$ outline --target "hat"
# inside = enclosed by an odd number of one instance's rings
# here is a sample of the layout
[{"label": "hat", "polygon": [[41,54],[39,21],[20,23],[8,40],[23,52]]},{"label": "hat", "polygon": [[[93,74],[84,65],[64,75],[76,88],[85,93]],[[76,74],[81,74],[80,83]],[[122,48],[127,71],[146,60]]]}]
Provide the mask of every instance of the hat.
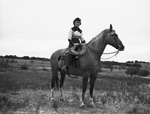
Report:
[{"label": "hat", "polygon": [[81,25],[81,19],[77,17],[77,18],[74,19],[73,23],[74,25],[76,21],[79,21]]}]

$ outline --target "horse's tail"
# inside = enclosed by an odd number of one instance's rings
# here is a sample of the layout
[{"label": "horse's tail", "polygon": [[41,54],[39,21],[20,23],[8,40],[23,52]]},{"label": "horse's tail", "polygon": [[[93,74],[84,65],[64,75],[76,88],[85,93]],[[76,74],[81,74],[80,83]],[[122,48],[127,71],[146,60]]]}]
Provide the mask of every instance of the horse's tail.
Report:
[{"label": "horse's tail", "polygon": [[58,58],[54,56],[55,57],[51,56],[51,69],[52,73],[51,84],[51,89],[53,89],[56,84],[57,89],[58,87],[59,89],[59,84],[58,71],[59,70],[58,63]]}]

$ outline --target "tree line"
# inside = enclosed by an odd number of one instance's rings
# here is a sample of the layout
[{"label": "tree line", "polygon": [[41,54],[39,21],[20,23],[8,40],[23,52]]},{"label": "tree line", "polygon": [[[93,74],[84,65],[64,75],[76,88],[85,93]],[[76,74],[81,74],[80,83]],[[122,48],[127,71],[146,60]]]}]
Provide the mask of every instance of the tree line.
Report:
[{"label": "tree line", "polygon": [[[133,65],[140,63],[149,63],[149,62],[134,60],[136,61],[128,61],[123,63],[123,62],[109,61],[101,61],[102,66],[103,64],[111,66],[110,65],[126,66],[132,65],[135,64]],[[34,60],[41,60],[50,61],[50,58],[40,57],[31,57],[27,56],[19,57],[15,55],[6,55],[4,56],[0,56],[0,58],[13,59],[21,59]]]},{"label": "tree line", "polygon": [[46,61],[50,61],[50,59],[46,58],[42,57],[44,58],[40,57],[31,57],[27,56],[19,57],[15,55],[7,55],[3,56],[0,56],[0,58],[13,59],[20,59],[33,60],[39,60]]}]

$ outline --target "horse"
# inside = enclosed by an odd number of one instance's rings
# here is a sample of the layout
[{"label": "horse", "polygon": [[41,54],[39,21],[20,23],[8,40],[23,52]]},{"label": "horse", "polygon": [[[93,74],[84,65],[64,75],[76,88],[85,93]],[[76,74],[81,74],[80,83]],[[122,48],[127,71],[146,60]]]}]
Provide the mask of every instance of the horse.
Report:
[{"label": "horse", "polygon": [[[98,75],[99,66],[100,60],[106,46],[106,45],[110,45],[117,49],[119,51],[123,51],[125,47],[124,46],[122,42],[119,38],[112,25],[110,23],[110,28],[108,29],[103,30],[103,31],[93,38],[87,43],[86,44],[86,49],[87,47],[85,54],[82,55],[78,57],[79,61],[79,68],[80,72],[77,72],[75,68],[72,64],[69,68],[69,74],[76,75],[80,75],[82,78],[82,91],[81,102],[80,107],[85,107],[85,92],[86,94],[88,80],[90,79],[89,84],[90,86],[89,91],[90,99],[89,97],[91,107],[95,107],[95,105],[93,99],[93,94],[94,84],[96,79]],[[59,49],[52,54],[50,59],[51,61],[51,69],[52,73],[51,84],[51,91],[50,96],[52,101],[54,98],[54,85],[59,86],[61,93],[61,98],[63,98],[62,91],[62,89],[66,75],[66,72],[59,70],[59,66],[58,62],[59,62],[58,58],[63,55],[63,53],[67,50],[65,49]],[[60,71],[61,77],[60,82],[60,86],[58,81],[59,80],[58,75],[58,71]]]}]

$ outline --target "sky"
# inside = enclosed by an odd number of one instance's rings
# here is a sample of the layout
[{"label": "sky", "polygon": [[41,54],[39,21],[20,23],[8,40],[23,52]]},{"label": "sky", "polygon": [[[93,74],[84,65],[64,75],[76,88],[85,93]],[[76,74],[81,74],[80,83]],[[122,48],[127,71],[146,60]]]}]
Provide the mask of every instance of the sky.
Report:
[{"label": "sky", "polygon": [[[120,62],[133,61],[137,60],[150,62],[150,13],[150,0],[0,0],[0,55],[4,56],[7,55],[16,55],[20,57],[24,56],[35,57],[41,57],[50,58],[51,54],[55,51],[62,48],[66,48],[68,45],[68,34],[72,26],[73,28],[73,20],[77,17],[81,18],[82,24],[80,27],[83,31],[83,36],[87,43],[94,37],[98,34],[105,29],[109,28],[110,24],[112,24],[114,29],[125,46],[125,50],[121,52],[116,56],[108,60],[111,61],[116,61]],[[116,51],[116,49],[108,45],[105,50],[106,54],[108,52]],[[102,55],[102,58],[107,58],[113,55]]]}]

